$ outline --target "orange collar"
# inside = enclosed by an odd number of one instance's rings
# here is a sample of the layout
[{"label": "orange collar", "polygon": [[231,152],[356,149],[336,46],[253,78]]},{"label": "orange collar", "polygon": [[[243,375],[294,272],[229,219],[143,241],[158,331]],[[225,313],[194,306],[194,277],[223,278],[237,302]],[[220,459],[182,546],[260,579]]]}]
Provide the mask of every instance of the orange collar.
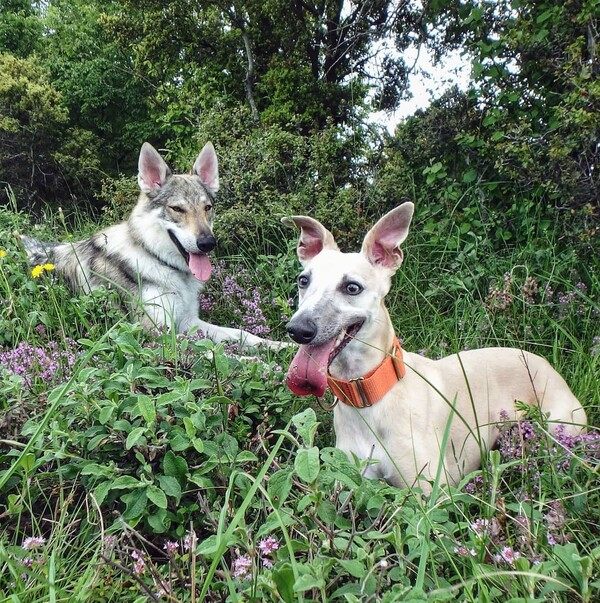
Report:
[{"label": "orange collar", "polygon": [[344,403],[355,408],[363,408],[371,406],[383,398],[386,393],[405,375],[406,370],[403,362],[400,342],[395,338],[392,352],[386,356],[380,365],[363,377],[346,381],[328,376],[328,384],[335,396]]}]

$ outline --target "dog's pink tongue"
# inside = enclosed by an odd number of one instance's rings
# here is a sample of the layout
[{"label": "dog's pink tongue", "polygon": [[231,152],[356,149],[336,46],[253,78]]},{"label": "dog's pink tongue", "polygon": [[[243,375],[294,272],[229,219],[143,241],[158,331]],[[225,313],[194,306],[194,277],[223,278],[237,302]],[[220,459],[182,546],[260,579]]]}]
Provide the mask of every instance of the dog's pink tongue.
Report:
[{"label": "dog's pink tongue", "polygon": [[335,344],[335,339],[324,344],[316,346],[306,345],[301,345],[289,368],[286,381],[288,386],[295,394],[304,396],[313,394],[319,397],[323,396],[327,387],[327,373],[329,356]]},{"label": "dog's pink tongue", "polygon": [[209,259],[207,255],[190,253],[188,265],[194,277],[200,281],[207,281],[210,277],[212,271],[212,267]]}]

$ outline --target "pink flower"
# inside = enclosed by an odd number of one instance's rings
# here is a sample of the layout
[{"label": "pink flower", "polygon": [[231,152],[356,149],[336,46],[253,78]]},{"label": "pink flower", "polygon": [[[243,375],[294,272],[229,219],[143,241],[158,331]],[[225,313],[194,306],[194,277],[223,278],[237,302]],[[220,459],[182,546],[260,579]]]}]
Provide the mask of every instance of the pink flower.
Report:
[{"label": "pink flower", "polygon": [[488,533],[489,523],[489,519],[484,519],[478,518],[470,525],[470,529],[475,533],[478,538],[482,538]]},{"label": "pink flower", "polygon": [[188,551],[193,547],[196,540],[196,537],[194,533],[190,533],[186,534],[183,540],[183,547],[185,551]]},{"label": "pink flower", "polygon": [[22,548],[26,550],[35,550],[39,548],[44,545],[46,541],[44,537],[28,537],[23,541]]},{"label": "pink flower", "polygon": [[266,538],[259,541],[258,548],[262,555],[267,555],[273,553],[279,549],[279,543],[274,537],[270,536]]},{"label": "pink flower", "polygon": [[472,557],[476,557],[477,555],[476,551],[473,548],[469,549],[463,545],[459,545],[461,546],[454,547],[453,551],[460,556],[466,557],[470,556]]},{"label": "pink flower", "polygon": [[177,542],[173,541],[166,541],[163,546],[163,549],[170,555],[177,553],[179,546]]},{"label": "pink flower", "polygon": [[140,575],[144,573],[146,564],[143,558],[142,554],[138,553],[138,551],[134,550],[131,553],[131,557],[136,561],[133,565],[133,573],[136,575]]},{"label": "pink flower", "polygon": [[512,549],[512,547],[506,546],[501,550],[500,554],[496,554],[494,557],[495,561],[499,563],[501,562],[505,562],[514,567],[514,561],[520,557],[520,553]]},{"label": "pink flower", "polygon": [[242,555],[233,560],[232,573],[233,577],[244,577],[249,576],[252,565],[252,561],[248,555]]},{"label": "pink flower", "polygon": [[140,575],[144,573],[145,571],[145,562],[143,559],[139,559],[134,563],[133,567],[133,571],[135,575]]}]

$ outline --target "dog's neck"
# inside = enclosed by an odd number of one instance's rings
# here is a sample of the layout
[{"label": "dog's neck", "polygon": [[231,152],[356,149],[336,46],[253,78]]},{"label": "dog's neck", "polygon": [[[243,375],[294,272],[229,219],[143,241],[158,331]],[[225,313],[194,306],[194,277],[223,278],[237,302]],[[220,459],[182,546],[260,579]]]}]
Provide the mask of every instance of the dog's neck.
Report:
[{"label": "dog's neck", "polygon": [[333,361],[329,368],[329,373],[333,378],[348,380],[360,378],[374,369],[381,364],[392,348],[395,340],[394,329],[386,307],[382,302],[377,312],[363,326],[354,338]]}]

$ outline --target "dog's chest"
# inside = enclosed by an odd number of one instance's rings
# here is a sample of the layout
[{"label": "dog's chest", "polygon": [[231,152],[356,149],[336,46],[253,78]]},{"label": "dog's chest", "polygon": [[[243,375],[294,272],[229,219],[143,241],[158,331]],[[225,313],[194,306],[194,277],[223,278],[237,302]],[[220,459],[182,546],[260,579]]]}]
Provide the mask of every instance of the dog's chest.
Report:
[{"label": "dog's chest", "polygon": [[387,451],[390,445],[389,420],[384,404],[360,410],[339,402],[334,410],[334,426],[336,438],[336,447],[351,455],[355,455],[360,459],[373,461],[373,464],[368,467],[365,473],[366,477],[374,477],[388,479],[394,474],[394,469]]}]

